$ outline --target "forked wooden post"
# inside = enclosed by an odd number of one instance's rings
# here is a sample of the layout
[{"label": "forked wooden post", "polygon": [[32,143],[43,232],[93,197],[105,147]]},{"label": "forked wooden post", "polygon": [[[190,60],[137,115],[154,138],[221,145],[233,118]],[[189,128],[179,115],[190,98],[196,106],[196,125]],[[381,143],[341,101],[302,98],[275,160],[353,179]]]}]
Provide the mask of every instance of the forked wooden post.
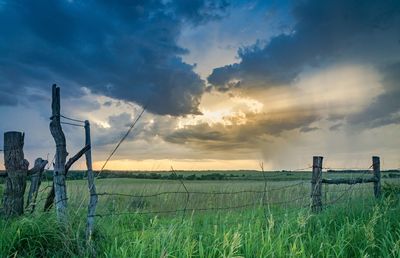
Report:
[{"label": "forked wooden post", "polygon": [[381,179],[380,162],[380,158],[376,156],[373,156],[372,159],[373,171],[374,177],[376,181],[374,183],[374,195],[376,198],[380,198],[381,196]]},{"label": "forked wooden post", "polygon": [[311,189],[311,208],[312,212],[319,213],[322,209],[322,202],[321,198],[322,192],[322,167],[323,157],[319,156],[314,156],[313,159],[313,168],[312,172]]},{"label": "forked wooden post", "polygon": [[[94,219],[95,211],[98,199],[98,197],[96,193],[96,189],[94,181],[94,176],[92,168],[92,163],[91,148],[89,148],[85,153],[87,169],[88,183],[88,185],[90,196],[88,208],[87,224],[86,233],[86,239],[89,244],[91,241],[93,231],[94,227]],[[86,146],[91,146],[90,125],[89,121],[85,119],[85,142]]]},{"label": "forked wooden post", "polygon": [[67,210],[67,197],[65,177],[65,170],[66,158],[68,154],[66,148],[66,141],[65,136],[62,129],[60,121],[60,88],[54,84],[52,87],[52,115],[50,125],[50,130],[55,142],[56,146],[56,153],[54,167],[54,173],[53,180],[55,196],[55,205],[56,209],[57,217],[60,222],[66,222]]},{"label": "forked wooden post", "polygon": [[54,84],[52,90],[52,115],[50,125],[51,132],[56,144],[56,153],[54,167],[53,185],[51,190],[48,194],[45,204],[44,211],[49,211],[54,203],[57,211],[57,216],[59,220],[64,220],[63,217],[66,217],[67,202],[66,183],[66,176],[72,165],[90,149],[90,145],[87,145],[83,148],[66,162],[66,158],[68,155],[66,148],[66,141],[65,136],[62,130],[60,118],[61,118],[60,109],[60,88]]}]

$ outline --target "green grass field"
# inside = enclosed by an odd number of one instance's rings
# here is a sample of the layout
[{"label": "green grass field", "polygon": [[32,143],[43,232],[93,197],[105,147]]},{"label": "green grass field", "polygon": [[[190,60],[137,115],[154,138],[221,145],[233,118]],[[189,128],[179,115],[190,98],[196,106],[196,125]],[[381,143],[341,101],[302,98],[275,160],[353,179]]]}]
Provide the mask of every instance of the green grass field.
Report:
[{"label": "green grass field", "polygon": [[[169,180],[118,178],[96,179],[97,191],[100,195],[97,211],[96,226],[93,242],[93,247],[98,257],[400,257],[400,209],[397,198],[397,188],[384,190],[394,192],[378,201],[373,196],[372,184],[350,186],[323,186],[323,201],[325,208],[320,214],[312,214],[309,209],[311,188],[309,172],[297,173],[280,173],[254,174],[254,178],[223,180]],[[0,251],[3,257],[79,257],[92,256],[84,241],[85,220],[88,198],[87,184],[85,180],[68,181],[69,211],[70,224],[63,227],[56,222],[54,213],[42,213],[45,191],[40,192],[36,213],[16,219],[0,222]],[[392,184],[398,184],[398,179],[383,179]],[[351,177],[355,175],[335,175],[334,177]],[[46,189],[48,182],[43,182],[42,189]]]}]

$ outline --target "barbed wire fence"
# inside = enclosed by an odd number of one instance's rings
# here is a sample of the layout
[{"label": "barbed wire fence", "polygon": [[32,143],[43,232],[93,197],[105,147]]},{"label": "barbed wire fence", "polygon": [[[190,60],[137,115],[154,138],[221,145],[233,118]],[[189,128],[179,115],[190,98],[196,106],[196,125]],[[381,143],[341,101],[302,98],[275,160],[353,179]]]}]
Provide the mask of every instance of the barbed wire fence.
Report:
[{"label": "barbed wire fence", "polygon": [[[145,188],[133,189],[127,191],[116,192],[119,186],[111,187],[111,191],[99,191],[95,194],[99,199],[100,206],[97,208],[98,212],[89,216],[99,219],[122,217],[127,216],[165,216],[180,217],[182,224],[188,215],[193,216],[198,213],[210,213],[217,214],[221,212],[231,212],[247,210],[262,210],[266,219],[269,214],[278,215],[311,210],[313,197],[318,189],[312,189],[310,194],[309,187],[312,180],[311,174],[282,186],[267,185],[272,180],[281,179],[285,173],[308,172],[315,170],[315,164],[271,174],[265,171],[263,163],[260,163],[262,178],[254,183],[259,185],[257,190],[250,182],[249,189],[230,191],[200,191],[191,189],[191,183],[186,183],[185,178],[179,176],[171,165],[171,172],[182,190],[161,190],[172,185],[168,183],[158,182],[158,188],[149,190]],[[373,198],[371,187],[361,187],[357,184],[350,183],[348,187],[337,186],[324,188],[324,209],[351,200],[353,196],[362,197],[368,196]],[[145,106],[109,155],[95,177],[97,182],[99,175],[103,173],[108,163],[121,145],[127,138],[145,112]],[[351,180],[354,180],[354,175],[361,176],[372,173],[373,164],[366,169],[354,168],[325,167],[321,166],[317,169],[338,173],[345,172],[351,175]],[[62,117],[72,122],[62,122],[63,124],[78,127],[84,127],[79,124],[85,121],[62,116]],[[145,229],[132,225],[135,229],[129,229],[121,234]],[[83,199],[78,206],[78,210],[82,205]],[[320,175],[321,183],[327,183],[322,181],[322,174]]]},{"label": "barbed wire fence", "polygon": [[[321,174],[323,169],[340,174],[341,171],[351,174],[352,178],[345,183],[350,185],[344,188],[342,186],[324,187],[324,209],[351,200],[353,196],[373,198],[371,187],[357,187],[361,184],[355,183],[353,175],[364,176],[373,172],[374,163],[366,169],[325,167],[321,165],[318,169],[314,164],[295,169],[283,170],[277,173],[269,173],[264,170],[264,164],[260,163],[262,179],[258,179],[247,183],[246,189],[240,190],[199,191],[191,188],[193,184],[178,175],[172,166],[171,171],[179,184],[180,190],[162,190],[162,188],[168,188],[172,185],[162,182],[158,182],[158,190],[142,188],[118,192],[119,186],[111,187],[111,191],[99,191],[95,194],[100,200],[98,210],[95,214],[89,214],[88,217],[101,219],[109,217],[152,215],[159,216],[163,215],[176,217],[181,213],[181,223],[188,215],[193,216],[197,213],[208,213],[231,212],[247,210],[261,210],[266,219],[269,214],[277,216],[294,212],[311,211],[312,199],[317,193],[318,188],[312,188],[310,193],[311,170],[319,169]],[[97,183],[100,175],[104,171],[106,166],[121,145],[127,138],[145,112],[146,106],[142,110],[134,120],[128,130],[122,137],[105,161],[95,178]],[[60,115],[65,120],[60,123],[69,126],[85,128],[85,121]],[[267,184],[276,179],[282,179],[284,173],[295,173],[307,172],[303,178],[286,181],[277,180],[276,184]],[[75,215],[79,216],[79,211],[87,199],[82,199],[76,207]],[[49,180],[47,186],[40,189],[41,194],[52,188],[52,184]],[[53,165],[55,155],[52,161],[47,164],[46,171],[48,172]],[[321,184],[326,184],[330,181],[324,182],[320,173],[319,179]],[[361,179],[360,183],[378,183],[372,180],[365,182]],[[46,198],[40,198],[36,203],[43,202]],[[121,233],[133,232],[133,228]],[[144,230],[134,225],[136,230]],[[49,154],[46,160],[49,161]]]},{"label": "barbed wire fence", "polygon": [[[192,217],[194,213],[213,212],[232,212],[238,210],[247,210],[252,209],[256,210],[263,209],[265,216],[265,207],[269,207],[268,212],[275,216],[279,216],[283,214],[290,214],[294,212],[310,211],[310,195],[306,190],[300,195],[296,197],[292,195],[288,195],[282,200],[277,201],[271,200],[266,200],[264,196],[268,193],[275,192],[281,192],[285,190],[292,191],[300,187],[309,186],[309,182],[305,181],[304,182],[294,183],[281,187],[264,190],[250,190],[223,192],[212,192],[190,191],[161,192],[147,195],[141,194],[100,193],[101,196],[120,196],[132,198],[139,198],[144,199],[157,196],[182,194],[183,195],[210,195],[214,198],[221,195],[228,196],[230,200],[233,195],[241,195],[249,193],[255,193],[260,195],[251,197],[252,201],[240,204],[230,204],[222,206],[218,205],[210,206],[201,206],[201,203],[196,203],[196,207],[187,207],[189,201],[181,200],[185,207],[168,210],[156,209],[147,209],[147,207],[140,207],[132,211],[100,213],[94,215],[100,219],[111,217],[117,217],[131,215],[137,216],[144,215],[169,215],[174,217],[181,212],[183,212],[183,218],[188,211]],[[350,197],[350,193],[354,193],[359,192],[362,196],[368,188],[357,188],[353,185],[349,188],[338,191],[331,191],[336,198],[326,203],[326,208],[346,201],[344,197]],[[155,228],[144,226],[138,228],[136,224],[133,229],[129,229],[123,232],[118,233],[118,235],[136,231],[151,230],[157,230]],[[238,222],[232,224],[234,227]],[[340,193],[339,197],[336,193]],[[165,228],[165,225],[160,226]],[[272,211],[282,209],[279,211]]]},{"label": "barbed wire fence", "polygon": [[[350,197],[351,197],[350,193],[354,193],[356,191],[363,191],[363,193],[364,193],[366,189],[371,190],[371,187],[362,187],[364,188],[358,187],[358,189],[355,188],[356,184],[352,184],[346,189],[341,189],[334,191],[330,190],[330,192],[340,193],[341,194],[334,199],[334,200],[329,201],[325,200],[327,201],[323,204],[326,206],[331,206],[343,199],[345,196]],[[372,166],[372,165],[362,174],[364,175],[368,173]],[[329,191],[325,191],[326,194]]]},{"label": "barbed wire fence", "polygon": [[[301,200],[304,208],[309,207],[308,203],[310,199],[309,193],[305,191],[303,194],[295,198],[288,198],[283,200],[275,201],[268,200],[264,197],[269,193],[276,191],[286,192],[310,183],[306,181],[301,181],[303,182],[293,183],[282,187],[260,190],[247,190],[224,192],[213,192],[191,191],[185,186],[185,191],[168,191],[155,193],[146,195],[142,194],[113,193],[105,192],[99,192],[98,197],[111,196],[115,196],[133,198],[139,198],[142,200],[147,198],[163,196],[164,195],[179,195],[179,194],[188,196],[197,195],[203,195],[220,196],[222,195],[231,197],[235,195],[239,195],[251,193],[257,195],[252,196],[253,201],[239,205],[215,206],[188,208],[189,198],[186,197],[183,201],[183,208],[167,210],[146,210],[146,207],[140,207],[134,211],[124,212],[117,212],[99,213],[94,216],[99,217],[106,217],[113,216],[149,214],[175,214],[183,211],[183,217],[187,211],[197,212],[200,211],[208,211],[231,210],[239,209],[257,206],[268,207],[280,205],[299,203]],[[354,186],[350,188],[339,191],[343,194],[336,200],[330,202],[332,203],[338,202],[342,197],[344,195],[350,192]],[[362,188],[357,190],[363,190]]]}]

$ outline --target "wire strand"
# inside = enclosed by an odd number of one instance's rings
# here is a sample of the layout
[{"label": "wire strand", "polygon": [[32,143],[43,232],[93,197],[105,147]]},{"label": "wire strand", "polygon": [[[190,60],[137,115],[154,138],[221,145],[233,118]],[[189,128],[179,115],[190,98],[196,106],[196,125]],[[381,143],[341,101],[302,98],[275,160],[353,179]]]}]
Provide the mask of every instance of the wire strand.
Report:
[{"label": "wire strand", "polygon": [[120,146],[124,140],[125,140],[132,130],[138,121],[139,121],[146,109],[147,105],[145,106],[144,106],[141,112],[131,125],[128,130],[121,139],[113,150],[108,157],[102,167],[100,171],[97,175],[96,178],[100,175],[111,158]]},{"label": "wire strand", "polygon": [[[174,209],[176,210],[152,211],[146,211],[126,212],[116,213],[98,214],[92,215],[93,217],[97,217],[118,216],[126,215],[139,214],[164,214],[182,212],[186,210],[184,209]],[[245,204],[233,206],[223,207],[213,207],[193,208],[189,210],[197,211],[228,210],[230,210],[244,208],[260,204],[258,200],[257,202],[253,202]],[[310,197],[307,196],[304,196],[290,200],[275,202],[265,203],[263,204],[273,205],[289,203],[300,200],[305,199]]]},{"label": "wire strand", "polygon": [[[105,192],[101,193],[97,193],[98,196],[102,196],[106,195],[113,196],[120,196],[138,198],[144,198],[155,197],[163,195],[172,194],[188,194],[219,195],[232,195],[248,193],[263,193],[266,191],[262,190],[241,190],[243,191],[225,192],[211,192],[191,191],[193,192],[185,191],[169,191],[152,194],[146,195],[136,195],[132,194],[116,193],[111,193]],[[285,186],[278,188],[269,189],[265,192],[271,192],[291,188],[304,184],[304,182],[300,182],[300,183],[293,184],[286,186]]]},{"label": "wire strand", "polygon": [[60,122],[60,124],[62,124],[78,127],[83,127],[85,126],[77,124],[66,122]]},{"label": "wire strand", "polygon": [[61,117],[68,120],[80,123],[85,123],[85,121],[72,118],[66,117],[68,116],[60,115],[60,117]]}]

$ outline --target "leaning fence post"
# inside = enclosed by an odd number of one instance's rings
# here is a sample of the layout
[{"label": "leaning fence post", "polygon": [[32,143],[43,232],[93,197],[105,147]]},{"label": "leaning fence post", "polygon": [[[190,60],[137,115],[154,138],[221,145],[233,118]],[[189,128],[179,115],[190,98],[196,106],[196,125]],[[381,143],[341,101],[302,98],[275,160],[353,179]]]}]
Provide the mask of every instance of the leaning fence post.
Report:
[{"label": "leaning fence post", "polygon": [[41,183],[41,177],[46,165],[48,164],[48,161],[41,158],[37,158],[35,161],[35,164],[33,168],[28,171],[28,174],[32,175],[31,176],[31,182],[27,200],[26,207],[30,209],[30,213],[34,212],[36,206],[36,202],[39,190]]},{"label": "leaning fence post", "polygon": [[[86,233],[86,239],[89,244],[91,240],[94,227],[94,219],[95,211],[98,199],[98,197],[96,193],[96,189],[94,181],[94,177],[92,169],[92,163],[91,148],[85,152],[86,162],[87,167],[88,185],[90,196],[88,208],[87,224]],[[90,128],[90,124],[88,120],[85,120],[85,136],[86,146],[91,146]]]},{"label": "leaning fence post", "polygon": [[322,165],[323,157],[319,156],[314,156],[313,159],[312,179],[311,182],[311,210],[316,213],[321,211],[322,209],[322,203],[321,199],[322,191]]},{"label": "leaning fence post", "polygon": [[381,196],[381,179],[380,162],[380,158],[376,156],[374,156],[372,157],[373,167],[373,172],[375,180],[374,185],[374,195],[376,198],[380,198]]}]

